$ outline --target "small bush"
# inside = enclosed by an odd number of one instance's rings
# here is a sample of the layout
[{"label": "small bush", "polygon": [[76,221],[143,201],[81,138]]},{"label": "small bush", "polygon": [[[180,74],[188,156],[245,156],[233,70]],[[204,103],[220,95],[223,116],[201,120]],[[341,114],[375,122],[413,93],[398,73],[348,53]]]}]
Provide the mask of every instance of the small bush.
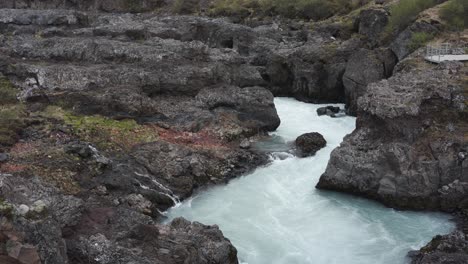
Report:
[{"label": "small bush", "polygon": [[175,0],[172,9],[173,12],[179,14],[191,14],[196,13],[199,9],[199,0]]},{"label": "small bush", "polygon": [[400,31],[407,27],[411,23],[416,19],[419,13],[423,11],[436,5],[438,1],[432,0],[401,0],[396,4],[391,7],[391,14],[387,28],[388,32]]},{"label": "small bush", "polygon": [[440,17],[444,20],[451,29],[457,31],[461,31],[468,27],[468,0],[451,0],[445,5],[441,8],[439,13]]},{"label": "small bush", "polygon": [[14,144],[18,139],[18,133],[21,131],[25,124],[24,121],[25,114],[25,110],[23,106],[18,104],[19,105],[4,105],[0,106],[0,146],[10,146]]},{"label": "small bush", "polygon": [[434,38],[434,35],[423,32],[413,33],[409,46],[408,46],[411,51],[414,51],[421,47],[423,47],[426,43]]}]

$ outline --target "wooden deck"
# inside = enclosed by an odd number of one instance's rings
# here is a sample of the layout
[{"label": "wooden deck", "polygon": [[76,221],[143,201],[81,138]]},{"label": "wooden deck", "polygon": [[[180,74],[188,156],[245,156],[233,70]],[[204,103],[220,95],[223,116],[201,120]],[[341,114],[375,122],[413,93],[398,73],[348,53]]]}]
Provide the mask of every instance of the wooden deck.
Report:
[{"label": "wooden deck", "polygon": [[430,62],[434,63],[438,63],[437,64],[443,61],[468,61],[468,54],[463,54],[465,55],[438,55],[426,56],[425,59]]}]

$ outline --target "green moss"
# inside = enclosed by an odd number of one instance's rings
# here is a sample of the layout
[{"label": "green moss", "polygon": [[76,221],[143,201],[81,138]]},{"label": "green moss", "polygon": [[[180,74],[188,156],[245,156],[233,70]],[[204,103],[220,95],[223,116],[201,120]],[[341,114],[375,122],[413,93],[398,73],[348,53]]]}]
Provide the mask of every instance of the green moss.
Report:
[{"label": "green moss", "polygon": [[466,28],[468,28],[468,1],[464,0],[451,0],[445,5],[441,8],[439,13],[441,18],[446,22],[450,29],[457,31],[461,31]]},{"label": "green moss", "polygon": [[338,44],[334,42],[331,43],[326,45],[322,48],[324,49],[326,58],[322,58],[325,59],[335,56],[337,52],[338,46]]},{"label": "green moss", "polygon": [[210,16],[223,16],[236,17],[245,18],[256,12],[260,7],[258,1],[252,0],[219,0],[214,2],[209,11]]},{"label": "green moss", "polygon": [[5,217],[10,218],[14,215],[13,214],[14,209],[12,205],[1,198],[0,199],[0,217]]},{"label": "green moss", "polygon": [[151,142],[157,140],[158,136],[157,131],[153,127],[140,125],[136,121],[131,119],[121,120],[116,120],[98,115],[85,116],[81,115],[76,115],[57,106],[48,106],[43,112],[44,116],[62,120],[66,124],[72,127],[75,133],[84,140],[94,143],[100,148],[109,150],[122,149],[127,149],[137,144]]},{"label": "green moss", "polygon": [[384,33],[387,35],[391,35],[395,32],[400,31],[404,29],[408,26],[417,18],[418,14],[425,10],[434,6],[437,4],[437,0],[401,0],[393,5],[390,10],[390,15],[389,22]]}]

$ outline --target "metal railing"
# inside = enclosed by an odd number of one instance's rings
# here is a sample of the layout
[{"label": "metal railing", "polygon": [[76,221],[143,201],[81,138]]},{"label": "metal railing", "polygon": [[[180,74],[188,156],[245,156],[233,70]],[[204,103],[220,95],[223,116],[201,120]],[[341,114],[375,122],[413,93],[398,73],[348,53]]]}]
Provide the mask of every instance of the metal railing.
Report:
[{"label": "metal railing", "polygon": [[462,55],[466,54],[466,46],[461,46],[453,47],[452,44],[448,43],[442,43],[441,45],[435,46],[428,45],[426,48],[426,55],[425,55],[428,60],[436,60],[439,62],[441,61],[441,57],[448,55]]},{"label": "metal railing", "polygon": [[426,49],[426,56],[436,56],[447,55],[451,54],[451,49],[452,51],[451,44],[449,43],[444,43],[439,46],[432,46],[428,45]]}]

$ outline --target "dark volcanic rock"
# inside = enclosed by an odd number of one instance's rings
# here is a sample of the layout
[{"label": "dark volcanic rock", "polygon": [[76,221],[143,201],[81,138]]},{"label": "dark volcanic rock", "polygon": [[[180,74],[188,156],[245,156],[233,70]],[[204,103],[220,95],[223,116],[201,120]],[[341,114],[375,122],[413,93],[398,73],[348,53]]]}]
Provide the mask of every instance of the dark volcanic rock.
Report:
[{"label": "dark volcanic rock", "polygon": [[338,107],[331,106],[327,106],[325,107],[321,107],[317,109],[317,115],[320,116],[325,115],[332,116],[340,112],[340,108]]},{"label": "dark volcanic rock", "polygon": [[[29,179],[4,175],[0,175],[2,183],[1,195],[8,198],[8,203],[16,208],[25,204],[33,208],[38,199],[43,199],[45,208],[39,217],[29,214],[25,216],[16,215],[12,221],[2,216],[0,220],[0,238],[5,235],[5,240],[0,239],[0,246],[8,244],[10,249],[21,249],[19,255],[12,254],[24,263],[33,263],[34,258],[39,259],[44,263],[60,264],[73,263],[86,263],[103,264],[127,262],[132,263],[237,263],[237,251],[216,226],[206,226],[199,223],[192,223],[184,219],[176,219],[168,225],[157,224],[152,218],[136,210],[132,210],[123,206],[117,207],[113,206],[98,197],[79,198],[62,194],[58,189],[46,185],[36,177]],[[22,193],[15,193],[17,189],[22,189]]]},{"label": "dark volcanic rock", "polygon": [[304,157],[311,156],[315,155],[316,152],[322,148],[326,146],[327,142],[326,141],[321,134],[316,132],[311,132],[313,133],[307,133],[300,136],[295,140],[295,144],[298,150],[300,156]]},{"label": "dark volcanic rock", "polygon": [[422,21],[420,22],[416,22],[408,27],[397,36],[391,44],[390,48],[394,53],[397,56],[398,60],[401,60],[407,56],[415,50],[411,50],[412,39],[415,33],[424,33],[428,35],[436,35],[440,30],[438,26],[431,24],[427,22]]},{"label": "dark volcanic rock", "polygon": [[371,47],[378,45],[382,33],[388,23],[388,19],[389,15],[385,9],[364,9],[360,14],[358,20],[358,32],[363,35],[366,36]]},{"label": "dark volcanic rock", "polygon": [[221,146],[208,149],[194,148],[160,141],[139,146],[130,153],[130,158],[126,157],[118,161],[97,180],[97,182],[116,192],[117,197],[134,193],[141,194],[153,203],[160,210],[165,210],[174,205],[174,200],[184,199],[190,196],[196,188],[209,185],[224,183],[231,178],[247,172],[253,168],[266,162],[266,157],[247,150],[234,150]]},{"label": "dark volcanic rock", "polygon": [[[317,188],[341,191],[364,196],[378,200],[389,206],[406,209],[419,209],[440,210],[448,212],[466,211],[468,200],[468,163],[466,157],[468,142],[466,135],[468,128],[467,107],[467,88],[460,81],[459,76],[467,76],[462,64],[452,62],[434,66],[425,65],[424,69],[401,67],[402,70],[389,79],[368,85],[367,91],[358,101],[358,109],[357,129],[345,138],[344,142],[332,152],[326,171],[320,178]],[[465,263],[467,259],[467,220],[464,216],[457,230],[447,236],[438,236],[428,245],[420,250],[411,253],[412,263]]]},{"label": "dark volcanic rock", "polygon": [[410,256],[412,259],[411,264],[423,264],[462,263],[468,263],[468,240],[465,233],[460,231],[456,231],[448,235],[434,237],[431,242],[427,245],[419,250],[414,252],[410,252]]},{"label": "dark volcanic rock", "polygon": [[238,124],[240,127],[245,129],[248,134],[252,135],[260,130],[265,131],[273,131],[280,125],[280,121],[273,103],[273,96],[269,91],[264,88],[258,87],[248,87],[244,88],[228,87],[228,88],[212,90],[202,90],[195,98],[203,108],[207,108],[216,114],[216,119],[226,118],[225,109],[231,109],[230,114],[236,115],[235,120],[231,121],[230,125]]},{"label": "dark volcanic rock", "polygon": [[393,52],[387,49],[379,49],[373,50],[361,49],[361,50],[353,54],[347,64],[343,79],[345,90],[345,100],[347,108],[347,113],[351,115],[357,115],[357,103],[359,98],[366,93],[367,85],[369,84],[391,76],[393,69],[397,62],[397,60]]},{"label": "dark volcanic rock", "polygon": [[389,79],[369,85],[366,94],[359,99],[359,112],[356,130],[345,138],[341,146],[333,151],[326,171],[321,177],[317,187],[327,189],[339,190],[363,195],[374,198],[388,205],[401,208],[454,210],[460,206],[466,197],[468,189],[468,161],[459,158],[464,154],[468,145],[464,136],[467,127],[466,110],[464,104],[463,89],[452,77],[462,73],[459,64],[443,64],[435,69],[416,70],[398,73]]}]

